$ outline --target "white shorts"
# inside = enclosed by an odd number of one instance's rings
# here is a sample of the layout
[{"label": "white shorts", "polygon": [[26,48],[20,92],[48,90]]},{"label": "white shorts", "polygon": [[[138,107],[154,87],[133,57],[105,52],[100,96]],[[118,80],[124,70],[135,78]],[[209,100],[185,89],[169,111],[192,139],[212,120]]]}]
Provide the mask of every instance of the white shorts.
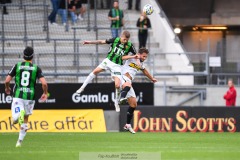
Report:
[{"label": "white shorts", "polygon": [[132,86],[126,96],[128,98],[132,97],[136,98],[136,95],[134,90]]},{"label": "white shorts", "polygon": [[31,115],[35,104],[35,100],[25,100],[18,98],[13,98],[13,99],[11,107],[12,113],[12,117],[18,117],[19,114],[21,110],[25,110],[25,115]]},{"label": "white shorts", "polygon": [[105,70],[109,70],[111,72],[111,76],[114,77],[119,77],[117,78],[121,79],[121,65],[115,63],[111,61],[107,58],[105,58],[98,66],[98,67],[103,69]]},{"label": "white shorts", "polygon": [[121,79],[121,83],[122,85],[126,82],[128,82],[132,84],[132,80],[123,74]]},{"label": "white shorts", "polygon": [[[127,77],[128,76],[122,75],[121,80],[121,86],[126,82],[128,82],[132,84],[132,80]],[[134,90],[132,86],[126,96],[126,98],[128,98],[132,97],[136,98],[136,95]]]}]

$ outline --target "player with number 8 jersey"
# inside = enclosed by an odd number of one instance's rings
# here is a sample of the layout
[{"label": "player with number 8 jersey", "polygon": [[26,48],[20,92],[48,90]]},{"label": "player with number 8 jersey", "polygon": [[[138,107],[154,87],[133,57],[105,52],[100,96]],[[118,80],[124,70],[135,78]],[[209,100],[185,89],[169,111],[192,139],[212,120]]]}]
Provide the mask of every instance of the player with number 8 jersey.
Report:
[{"label": "player with number 8 jersey", "polygon": [[19,123],[21,127],[19,134],[19,137],[17,142],[16,147],[21,147],[22,142],[26,134],[27,129],[28,118],[32,113],[33,107],[34,109],[35,99],[35,90],[36,80],[39,79],[39,80],[42,84],[43,93],[40,99],[42,102],[46,101],[48,93],[47,83],[42,73],[42,71],[36,64],[32,64],[33,54],[34,52],[32,47],[26,47],[24,51],[24,55],[23,57],[25,61],[23,62],[19,62],[12,67],[7,76],[5,82],[5,90],[6,94],[10,94],[11,93],[10,82],[14,76],[15,78],[15,84],[13,92],[13,99],[11,107],[13,122],[14,124]]}]

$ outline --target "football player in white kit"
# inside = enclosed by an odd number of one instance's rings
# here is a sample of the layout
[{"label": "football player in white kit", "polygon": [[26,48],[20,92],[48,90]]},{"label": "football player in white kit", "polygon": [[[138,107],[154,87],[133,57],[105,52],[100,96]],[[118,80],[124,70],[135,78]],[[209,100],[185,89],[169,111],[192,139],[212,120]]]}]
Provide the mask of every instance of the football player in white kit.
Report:
[{"label": "football player in white kit", "polygon": [[136,132],[132,129],[131,125],[131,122],[135,108],[137,107],[137,101],[136,96],[134,90],[132,86],[132,82],[135,77],[136,73],[140,70],[142,71],[144,75],[150,79],[153,83],[157,82],[157,80],[151,75],[150,74],[145,67],[143,62],[147,59],[149,51],[145,48],[140,48],[137,54],[138,56],[139,54],[139,59],[128,59],[122,67],[122,81],[121,79],[122,85],[122,90],[120,95],[119,104],[121,104],[125,101],[127,100],[129,105],[129,107],[127,113],[127,122],[125,126],[124,125],[124,129],[134,134]]}]

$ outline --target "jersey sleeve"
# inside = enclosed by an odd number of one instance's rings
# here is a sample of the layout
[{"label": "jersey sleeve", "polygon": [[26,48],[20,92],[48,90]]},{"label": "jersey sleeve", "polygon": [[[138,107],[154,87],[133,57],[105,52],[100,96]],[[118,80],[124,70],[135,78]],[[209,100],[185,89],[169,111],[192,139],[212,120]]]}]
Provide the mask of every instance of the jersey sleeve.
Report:
[{"label": "jersey sleeve", "polygon": [[130,52],[131,52],[134,56],[137,52],[134,46],[132,44],[131,47],[129,51]]},{"label": "jersey sleeve", "polygon": [[11,75],[9,76],[13,77],[17,74],[16,73],[17,64],[15,64],[9,72],[8,75]]},{"label": "jersey sleeve", "polygon": [[110,39],[106,39],[106,43],[108,44],[112,44],[114,42],[115,38],[108,38]]},{"label": "jersey sleeve", "polygon": [[40,67],[37,67],[37,77],[38,79],[44,77],[44,76]]}]

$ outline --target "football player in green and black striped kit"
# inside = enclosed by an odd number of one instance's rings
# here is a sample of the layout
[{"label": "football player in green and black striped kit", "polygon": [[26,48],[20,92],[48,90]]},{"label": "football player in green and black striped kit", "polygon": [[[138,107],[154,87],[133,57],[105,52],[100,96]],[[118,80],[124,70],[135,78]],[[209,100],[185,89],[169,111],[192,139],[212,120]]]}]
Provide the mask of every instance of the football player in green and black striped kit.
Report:
[{"label": "football player in green and black striped kit", "polygon": [[40,99],[43,102],[47,100],[48,89],[46,80],[45,79],[40,68],[36,65],[32,63],[33,55],[34,51],[32,47],[26,47],[23,54],[24,62],[19,62],[12,67],[7,76],[5,82],[5,90],[6,94],[10,94],[11,90],[10,86],[10,82],[14,76],[15,78],[15,84],[13,92],[13,99],[11,107],[13,122],[14,124],[19,123],[21,127],[19,134],[19,137],[17,142],[16,147],[21,147],[22,142],[26,134],[27,129],[28,118],[32,113],[33,107],[34,109],[35,99],[35,90],[36,80],[39,79],[42,84],[43,93]]},{"label": "football player in green and black striped kit", "polygon": [[[121,67],[123,64],[123,60],[126,60],[132,58],[140,58],[136,55],[136,51],[133,45],[129,40],[131,34],[127,31],[123,31],[120,37],[113,38],[105,40],[88,41],[84,41],[83,44],[110,44],[110,48],[108,53],[107,58],[104,59],[101,64],[98,65],[88,76],[81,87],[75,92],[79,93],[82,93],[85,88],[87,85],[89,83],[95,78],[97,74],[106,70],[110,70],[112,78],[115,82],[115,86],[116,90],[115,93],[115,100],[114,104],[117,112],[121,111],[120,110],[118,103],[118,99],[119,95],[121,74]],[[131,51],[132,55],[128,55]]]}]

